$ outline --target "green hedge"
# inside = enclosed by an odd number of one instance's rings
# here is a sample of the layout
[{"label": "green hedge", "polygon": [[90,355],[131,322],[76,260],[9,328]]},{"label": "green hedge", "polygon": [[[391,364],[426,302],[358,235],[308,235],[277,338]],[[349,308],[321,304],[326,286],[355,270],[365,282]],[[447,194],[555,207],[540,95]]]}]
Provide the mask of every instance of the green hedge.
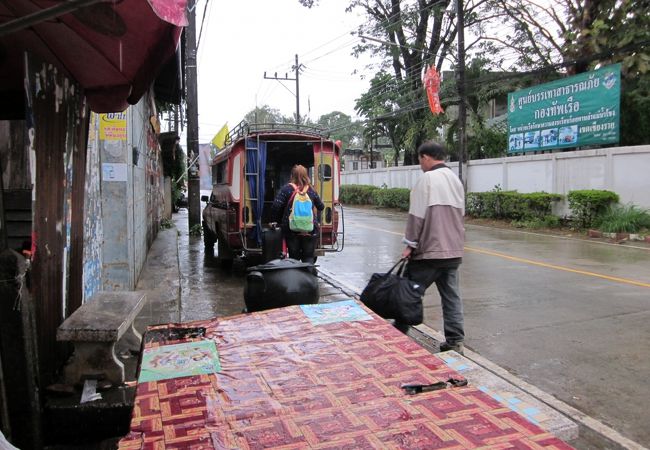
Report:
[{"label": "green hedge", "polygon": [[604,214],[612,204],[618,203],[619,197],[616,193],[605,190],[576,190],[569,192],[567,196],[574,220],[576,221],[581,228],[589,228],[599,216]]},{"label": "green hedge", "polygon": [[340,201],[344,204],[373,205],[379,207],[392,208],[396,208],[407,211],[409,206],[409,198],[410,190],[403,188],[380,188],[375,186],[365,185],[343,185],[340,189]]},{"label": "green hedge", "polygon": [[396,208],[408,212],[410,200],[410,190],[405,188],[383,188],[372,191],[372,203],[377,207]]},{"label": "green hedge", "polygon": [[553,203],[562,199],[562,195],[542,192],[528,193],[519,193],[516,191],[504,191],[497,189],[487,192],[474,192],[466,194],[466,211],[468,215],[475,217],[501,219],[521,221],[525,220],[534,219],[544,220],[547,216],[551,215],[552,207]]},{"label": "green hedge", "polygon": [[372,204],[372,192],[381,189],[375,186],[363,185],[354,185],[343,185],[340,187],[339,198],[342,204],[352,204],[367,205]]}]

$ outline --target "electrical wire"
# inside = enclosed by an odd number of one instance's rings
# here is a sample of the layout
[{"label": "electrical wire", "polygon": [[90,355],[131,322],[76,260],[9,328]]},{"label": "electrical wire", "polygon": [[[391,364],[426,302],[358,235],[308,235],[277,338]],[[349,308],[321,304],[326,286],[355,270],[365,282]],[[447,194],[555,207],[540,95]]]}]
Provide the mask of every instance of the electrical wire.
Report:
[{"label": "electrical wire", "polygon": [[196,45],[196,49],[200,48],[201,35],[202,35],[203,27],[205,21],[207,8],[208,8],[209,0],[206,0],[206,1],[203,12],[200,29]]}]

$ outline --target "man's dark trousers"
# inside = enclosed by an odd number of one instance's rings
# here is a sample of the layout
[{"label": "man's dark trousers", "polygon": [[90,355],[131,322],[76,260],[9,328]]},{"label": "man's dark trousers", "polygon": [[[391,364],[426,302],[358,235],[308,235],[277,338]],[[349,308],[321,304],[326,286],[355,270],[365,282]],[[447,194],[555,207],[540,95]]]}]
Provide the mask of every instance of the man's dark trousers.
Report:
[{"label": "man's dark trousers", "polygon": [[452,345],[463,342],[465,337],[464,332],[463,307],[459,289],[458,265],[444,267],[444,260],[440,260],[423,259],[421,260],[409,260],[406,270],[406,276],[410,279],[421,284],[426,288],[435,283],[441,298],[443,317],[445,338],[447,343]]}]

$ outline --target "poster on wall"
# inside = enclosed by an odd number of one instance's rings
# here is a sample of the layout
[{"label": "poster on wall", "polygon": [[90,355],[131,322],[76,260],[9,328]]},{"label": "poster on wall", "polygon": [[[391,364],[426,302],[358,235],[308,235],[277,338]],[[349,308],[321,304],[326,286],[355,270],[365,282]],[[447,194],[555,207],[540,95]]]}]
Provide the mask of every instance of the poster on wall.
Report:
[{"label": "poster on wall", "polygon": [[609,144],[617,144],[619,140],[620,102],[620,63],[589,72],[524,89],[508,94],[508,153],[522,153],[574,147]]},{"label": "poster on wall", "polygon": [[124,112],[99,114],[100,126],[100,140],[119,141],[124,141],[127,139],[126,116],[126,111],[122,111]]}]

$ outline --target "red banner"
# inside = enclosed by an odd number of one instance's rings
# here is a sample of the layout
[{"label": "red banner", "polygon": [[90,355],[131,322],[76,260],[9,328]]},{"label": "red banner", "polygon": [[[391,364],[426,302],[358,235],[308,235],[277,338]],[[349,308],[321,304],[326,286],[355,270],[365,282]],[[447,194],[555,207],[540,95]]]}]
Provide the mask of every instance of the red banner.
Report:
[{"label": "red banner", "polygon": [[440,81],[440,77],[438,73],[432,65],[425,73],[423,81],[427,95],[431,112],[435,115],[442,113],[444,111],[440,103],[439,94]]}]

